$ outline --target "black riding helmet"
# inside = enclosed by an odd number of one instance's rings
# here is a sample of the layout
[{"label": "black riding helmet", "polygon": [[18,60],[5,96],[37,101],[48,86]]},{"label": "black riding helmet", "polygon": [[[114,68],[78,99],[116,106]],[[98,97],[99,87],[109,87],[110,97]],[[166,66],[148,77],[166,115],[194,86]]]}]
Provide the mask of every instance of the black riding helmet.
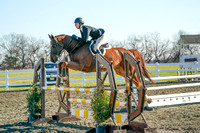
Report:
[{"label": "black riding helmet", "polygon": [[79,23],[84,24],[84,22],[82,18],[80,17],[79,17],[75,19],[74,23]]}]

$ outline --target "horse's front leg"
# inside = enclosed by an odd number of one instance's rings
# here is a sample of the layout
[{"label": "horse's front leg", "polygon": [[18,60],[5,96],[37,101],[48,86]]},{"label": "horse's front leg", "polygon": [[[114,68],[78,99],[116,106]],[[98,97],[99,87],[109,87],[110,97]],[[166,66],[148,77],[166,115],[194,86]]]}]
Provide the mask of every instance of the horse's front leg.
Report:
[{"label": "horse's front leg", "polygon": [[61,66],[63,62],[59,62],[58,65],[58,71],[57,72],[58,76],[61,76],[62,74],[62,67]]},{"label": "horse's front leg", "polygon": [[60,67],[59,71],[61,68],[61,72],[60,75],[62,79],[63,80],[67,80],[68,79],[68,75],[67,75],[65,70],[67,69],[65,68],[71,68],[69,69],[77,70],[81,71],[83,67],[84,66],[79,63],[70,61],[68,62],[62,62],[60,63]]},{"label": "horse's front leg", "polygon": [[61,66],[63,68],[61,69],[66,68],[67,68],[80,71],[83,69],[83,65],[81,65],[81,64],[77,62],[70,61],[68,62],[63,62]]}]

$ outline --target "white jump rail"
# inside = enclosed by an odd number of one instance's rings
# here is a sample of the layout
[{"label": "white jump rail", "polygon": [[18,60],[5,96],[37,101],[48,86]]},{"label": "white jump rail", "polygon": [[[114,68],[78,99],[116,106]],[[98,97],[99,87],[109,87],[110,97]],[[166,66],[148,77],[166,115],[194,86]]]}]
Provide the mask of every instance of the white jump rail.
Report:
[{"label": "white jump rail", "polygon": [[[174,105],[186,104],[195,103],[200,103],[200,92],[190,92],[188,93],[170,94],[165,95],[149,96],[147,97],[152,99],[152,103],[148,104],[149,107],[165,106]],[[155,90],[168,89],[175,88],[192,87],[200,86],[200,83],[189,83],[187,84],[182,84],[172,85],[162,86],[152,87],[148,87],[147,90]],[[157,80],[174,79],[191,78],[196,78],[200,77],[200,75],[187,75],[185,76],[178,76],[160,77],[152,78],[153,80]]]},{"label": "white jump rail", "polygon": [[162,86],[152,87],[148,87],[147,90],[155,90],[166,89],[177,88],[190,87],[200,86],[200,83],[190,83],[188,84],[182,84],[174,85]]},{"label": "white jump rail", "polygon": [[192,92],[188,93],[183,93],[177,94],[161,95],[153,96],[149,96],[147,97],[152,99],[152,103],[148,105],[151,107],[164,106],[175,105],[186,104],[195,103],[199,103],[200,101],[200,92]]},{"label": "white jump rail", "polygon": [[[196,78],[200,77],[200,75],[187,75],[183,76],[170,76],[156,77],[151,77],[153,81],[154,80],[165,80],[178,79],[192,78]],[[145,78],[145,80],[149,80],[147,79]]]}]

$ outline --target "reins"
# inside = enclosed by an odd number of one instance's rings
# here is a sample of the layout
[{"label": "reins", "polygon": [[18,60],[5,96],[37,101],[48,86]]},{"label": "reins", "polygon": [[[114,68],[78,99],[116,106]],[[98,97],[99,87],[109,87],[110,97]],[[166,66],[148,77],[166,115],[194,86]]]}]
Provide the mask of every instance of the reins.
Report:
[{"label": "reins", "polygon": [[[55,39],[57,40],[52,40],[55,41],[55,47],[51,46],[54,48],[56,48],[56,52],[51,52],[51,54],[55,54],[56,56],[56,61],[58,57],[60,57],[64,49],[68,51],[69,55],[70,54],[78,47],[81,42],[80,40],[75,46],[73,46],[72,45],[75,39],[71,38],[67,45],[64,45],[64,46],[59,43],[56,37]],[[58,46],[62,47],[63,48],[61,52],[59,54],[58,51]],[[71,47],[72,46],[72,49]]]},{"label": "reins", "polygon": [[73,40],[72,38],[71,38],[68,44],[64,47],[62,48],[65,49],[66,49],[72,44]]}]

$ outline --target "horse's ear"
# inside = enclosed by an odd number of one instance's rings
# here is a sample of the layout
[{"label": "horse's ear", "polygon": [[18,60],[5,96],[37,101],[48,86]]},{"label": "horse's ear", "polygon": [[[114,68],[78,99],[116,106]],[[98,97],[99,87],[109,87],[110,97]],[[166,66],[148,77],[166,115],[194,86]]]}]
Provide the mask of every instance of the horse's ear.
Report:
[{"label": "horse's ear", "polygon": [[51,34],[52,40],[56,40],[54,41],[58,42],[58,39]]},{"label": "horse's ear", "polygon": [[48,33],[49,38],[52,39],[50,35]]},{"label": "horse's ear", "polygon": [[55,37],[51,34],[52,39],[54,40]]}]

